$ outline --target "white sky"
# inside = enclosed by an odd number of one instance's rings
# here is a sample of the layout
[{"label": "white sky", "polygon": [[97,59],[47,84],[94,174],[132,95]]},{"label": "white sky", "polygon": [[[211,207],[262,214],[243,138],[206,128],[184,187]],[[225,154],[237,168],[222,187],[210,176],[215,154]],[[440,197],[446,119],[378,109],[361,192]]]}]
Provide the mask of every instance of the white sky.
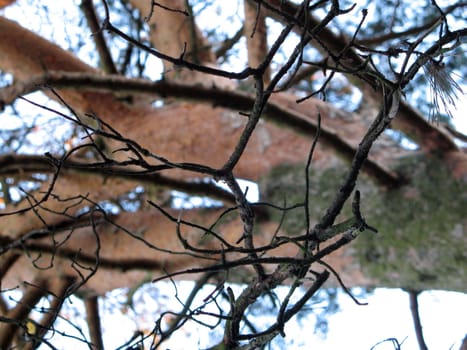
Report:
[{"label": "white sky", "polygon": [[[338,299],[341,311],[329,317],[329,331],[325,339],[314,334],[314,318],[305,319],[300,326],[293,320],[287,324],[285,342],[294,341],[293,349],[315,349],[324,350],[347,349],[370,349],[377,344],[375,350],[394,350],[394,345],[390,342],[379,343],[389,338],[395,338],[401,345],[402,350],[418,349],[409,307],[408,294],[400,290],[388,289],[376,289],[373,295],[358,300],[369,304],[365,306],[356,305],[347,295],[340,293]],[[419,296],[419,304],[425,338],[428,348],[432,350],[458,350],[463,337],[467,334],[467,295],[460,293],[437,291],[426,291]],[[122,291],[115,291],[112,298],[100,303],[102,325],[104,330],[104,341],[107,349],[115,349],[129,340],[135,330],[151,330],[154,326],[154,321],[159,318],[161,310],[156,299],[149,297],[147,291],[137,298],[141,301],[136,304],[134,311],[123,306],[126,301]],[[163,349],[179,350],[204,348],[213,344],[209,329],[192,327],[165,343]],[[88,349],[85,343],[55,334],[54,345],[63,350],[71,348],[77,350]],[[82,318],[83,308],[82,303],[75,299],[73,305],[78,314],[68,311],[65,316],[86,331],[86,324]],[[61,320],[56,326],[58,330],[80,337],[78,332]],[[182,301],[190,291],[192,286],[191,282],[184,282],[177,288]],[[169,285],[163,294],[158,294],[159,298],[173,297],[173,288]],[[208,286],[200,294],[200,300],[213,291],[214,286]],[[240,286],[233,287],[236,296],[240,291]],[[255,319],[256,326],[260,328],[261,320]]]}]

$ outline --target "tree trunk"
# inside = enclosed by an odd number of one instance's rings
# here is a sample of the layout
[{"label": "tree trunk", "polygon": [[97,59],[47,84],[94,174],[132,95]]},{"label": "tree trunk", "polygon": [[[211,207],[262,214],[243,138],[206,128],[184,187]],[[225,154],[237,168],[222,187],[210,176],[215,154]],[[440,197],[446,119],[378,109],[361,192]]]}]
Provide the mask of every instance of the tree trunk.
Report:
[{"label": "tree trunk", "polygon": [[[1,216],[2,244],[12,249],[0,257],[2,264],[22,254],[2,278],[2,288],[10,288],[39,275],[43,278],[59,275],[72,276],[82,280],[88,278],[83,293],[100,294],[118,287],[131,287],[169,272],[188,270],[181,278],[193,279],[200,272],[191,268],[214,265],[223,259],[223,248],[241,239],[243,227],[239,217],[223,219],[214,230],[224,241],[212,233],[184,224],[180,226],[181,236],[192,245],[205,250],[197,255],[183,253],[184,241],[177,237],[177,220],[170,220],[159,211],[147,204],[143,210],[111,216],[96,211],[69,223],[64,214],[73,215],[92,203],[113,199],[135,188],[138,182],[100,173],[91,174],[64,168],[51,189],[47,183],[41,188],[61,197],[36,193],[34,198],[42,205],[21,215],[21,220],[14,216]],[[466,208],[465,188],[467,173],[466,158],[440,130],[430,126],[435,141],[428,135],[424,150],[433,150],[437,144],[443,144],[444,158],[441,162],[423,155],[408,162],[401,155],[408,153],[392,143],[387,147],[381,142],[367,164],[379,165],[380,173],[390,178],[410,180],[402,187],[381,186],[381,177],[370,171],[372,178],[361,182],[363,213],[370,224],[381,231],[375,235],[363,233],[356,244],[339,250],[324,260],[336,270],[347,286],[371,286],[406,287],[419,290],[436,288],[465,291],[466,257],[465,218],[462,211]],[[317,185],[309,190],[325,189],[324,194],[313,193],[311,199],[313,219],[320,219],[333,197],[344,177],[346,166],[333,154],[336,149],[346,160],[351,158],[365,131],[366,122],[315,99],[296,105],[294,96],[275,93],[265,115],[276,113],[275,123],[260,122],[234,171],[235,176],[260,182],[263,198],[281,206],[285,196],[288,205],[303,202],[304,186],[304,167],[312,141],[309,125],[317,126],[318,112],[322,119],[322,133],[326,146],[319,145],[313,156],[313,168],[320,169],[312,176]],[[239,114],[240,110],[216,107],[215,103],[174,102],[158,108],[145,104],[125,104],[114,91],[67,87],[58,89],[60,96],[83,120],[86,113],[96,115],[130,140],[158,155],[157,159],[146,154],[142,157],[154,166],[165,164],[161,157],[173,163],[198,163],[220,170],[234,151],[248,117]],[[31,78],[52,71],[100,74],[97,70],[85,64],[69,53],[1,16],[0,21],[0,69],[13,73],[16,85],[28,82]],[[175,58],[181,55],[194,62],[214,65],[214,58],[194,23],[177,11],[165,11],[163,16],[157,16],[158,7],[149,18],[152,41],[156,49]],[[165,62],[165,78],[174,81],[202,82],[206,86],[214,85],[226,93],[235,86],[224,79],[194,73]],[[271,209],[263,218],[258,214],[254,240],[256,247],[270,244],[279,224],[276,213]],[[167,209],[173,217],[208,227],[215,223],[221,210],[195,209],[179,212]],[[108,142],[107,155],[119,162],[135,156],[124,142]],[[304,234],[303,216],[298,222],[289,212],[279,235]],[[284,244],[267,254],[271,257],[294,257],[297,253],[296,244]],[[166,172],[171,179],[199,180],[203,177],[198,173],[175,169]],[[133,4],[144,14],[150,15],[149,2],[133,0]],[[3,213],[30,208],[34,201],[6,207]],[[164,1],[159,3],[180,11],[185,9],[182,1]],[[261,62],[258,52],[251,48],[250,65]],[[233,282],[242,281],[243,274],[229,276]],[[296,116],[292,129],[292,120],[276,116]],[[24,169],[18,165],[13,171],[24,174]],[[238,253],[229,255],[230,260],[242,255]],[[262,30],[263,19],[261,15],[258,30]],[[63,200],[78,195],[82,195],[67,202]],[[56,95],[46,91],[50,97],[57,99]],[[343,212],[342,220],[351,214]],[[263,36],[259,44],[266,44]],[[126,147],[125,151],[111,152]],[[56,229],[56,235],[47,235]]]}]

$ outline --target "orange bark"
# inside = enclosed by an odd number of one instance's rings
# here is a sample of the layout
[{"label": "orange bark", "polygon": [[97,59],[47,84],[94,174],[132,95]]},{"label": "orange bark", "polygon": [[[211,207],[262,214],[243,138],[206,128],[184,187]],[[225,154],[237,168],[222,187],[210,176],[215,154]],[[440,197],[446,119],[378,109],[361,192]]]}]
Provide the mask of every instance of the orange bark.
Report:
[{"label": "orange bark", "polygon": [[[99,213],[95,214],[95,230],[89,227],[56,234],[52,237],[31,241],[25,247],[29,254],[20,257],[15,268],[9,270],[2,280],[2,288],[6,289],[21,285],[23,281],[32,281],[38,274],[45,279],[52,279],[59,276],[73,276],[78,283],[93,275],[79,291],[88,294],[102,294],[116,288],[136,286],[145,281],[160,277],[166,273],[218,264],[221,260],[221,254],[187,254],[182,244],[176,236],[177,224],[169,220],[153,208],[139,212],[135,221],[135,213],[123,213],[112,219],[112,222],[98,223]],[[372,281],[362,275],[357,263],[347,249],[342,249],[324,259],[343,275],[343,281],[350,286],[355,285],[355,281],[369,285]],[[228,249],[218,239],[202,230],[181,224],[180,229],[182,237],[195,247],[206,249]],[[183,220],[208,227],[217,220],[220,210],[192,210],[180,213],[171,209],[172,215]],[[242,224],[238,216],[220,222],[213,230],[229,243],[234,244],[242,235]],[[254,239],[256,248],[270,245],[272,234],[277,230],[277,223],[258,222]],[[293,242],[268,251],[263,257],[294,257],[299,249]],[[241,257],[240,253],[226,253],[225,258],[227,262]],[[199,274],[187,274],[176,278],[195,279]],[[241,282],[241,276],[233,273],[232,281]],[[275,265],[265,265],[269,272]],[[337,281],[330,281],[330,285],[337,285]],[[120,227],[124,227],[128,231],[123,231]]]},{"label": "orange bark", "polygon": [[[254,6],[248,1],[244,1],[244,12],[245,14],[244,31],[247,42],[248,63],[250,67],[257,68],[265,59],[268,51],[267,34],[266,17],[260,5]],[[268,68],[264,75],[264,82],[268,84],[270,72]]]},{"label": "orange bark", "polygon": [[[29,80],[33,76],[42,74],[48,71],[88,72],[93,72],[98,73],[98,70],[84,63],[71,53],[48,41],[40,37],[36,34],[22,27],[16,23],[0,16],[0,43],[1,61],[0,66],[3,71],[12,73],[17,81]],[[124,104],[117,101],[114,95],[109,93],[79,92],[71,89],[60,91],[61,95],[67,103],[81,113],[86,113],[93,112],[98,115],[107,115],[115,113],[130,113],[130,108]]]},{"label": "orange bark", "polygon": [[[151,10],[151,2],[143,0],[131,0],[132,5],[139,10],[142,16],[147,18],[150,29],[150,39],[155,49],[174,58],[178,58],[182,56],[187,60],[195,63],[215,65],[215,57],[208,44],[204,39],[196,24],[194,19],[187,11],[185,0],[171,0],[157,1],[161,6],[154,5]],[[204,81],[207,77],[190,71],[182,70],[178,67],[174,67],[170,62],[163,61],[164,69],[164,78],[172,80],[187,80],[200,83]],[[163,6],[169,9],[161,8]]]},{"label": "orange bark", "polygon": [[[215,168],[221,167],[233,151],[246,119],[235,111],[230,111],[204,104],[174,103],[159,109],[138,105],[129,105],[119,102],[112,93],[66,89],[60,89],[60,93],[68,104],[81,115],[85,113],[93,113],[112,125],[117,131],[124,132],[124,136],[134,140],[153,152],[174,162],[182,162],[187,161],[204,164]],[[29,31],[4,18],[0,18],[0,52],[4,52],[0,65],[5,70],[13,73],[20,82],[48,70],[60,70],[80,72],[94,72],[93,68],[84,64],[69,53]],[[244,155],[235,170],[235,174],[241,178],[255,180],[278,164],[304,162],[312,140],[299,135],[294,132],[274,125],[260,123],[252,138]],[[296,109],[315,118],[319,110],[324,120],[329,120],[331,128],[336,117],[340,120],[338,111],[314,99],[297,106],[292,97],[278,97],[272,98],[285,103],[286,107]],[[178,170],[168,172],[172,176],[182,176]],[[317,159],[329,156],[316,154]],[[192,174],[187,177],[196,176]]]},{"label": "orange bark", "polygon": [[[31,281],[38,273],[33,264],[50,268],[39,272],[43,277],[70,275],[79,279],[90,275],[96,263],[95,256],[97,248],[103,267],[85,284],[89,293],[102,293],[117,287],[138,285],[142,280],[160,275],[166,270],[171,271],[197,266],[196,260],[190,255],[172,255],[173,251],[182,251],[183,247],[176,237],[176,225],[152,209],[135,213],[124,213],[113,219],[117,224],[139,234],[152,244],[166,251],[162,252],[150,248],[141,241],[109,223],[99,223],[94,232],[91,227],[77,229],[68,237],[62,232],[57,239],[63,243],[60,247],[50,238],[30,241],[30,255],[22,255],[16,267],[9,270],[2,282],[2,288],[14,287],[21,281]],[[93,112],[127,137],[134,140],[150,151],[173,162],[199,163],[218,168],[224,164],[234,149],[246,119],[237,112],[210,105],[180,102],[165,105],[161,108],[154,108],[148,105],[131,105],[120,102],[112,91],[78,90],[70,88],[59,91],[62,97],[80,114]],[[68,52],[10,21],[0,17],[0,68],[14,74],[16,81],[25,81],[36,75],[49,71],[89,72],[99,74],[97,70],[83,63]],[[282,126],[260,122],[234,172],[237,177],[256,180],[276,166],[286,163],[304,163],[312,140]],[[181,14],[156,8],[149,21],[154,46],[164,53],[178,58],[187,42],[187,57],[204,63],[213,64],[213,54],[195,49],[205,46],[194,25]],[[322,102],[312,99],[300,105],[296,104],[293,96],[274,94],[271,99],[279,105],[314,120],[321,114],[324,126],[352,144],[358,143],[364,131],[364,124],[353,115],[341,112]],[[53,191],[64,199],[73,195],[89,193],[89,199],[98,202],[128,191],[135,183],[113,179],[103,183],[100,176],[65,173],[58,180]],[[9,238],[16,238],[44,227],[43,219],[50,225],[60,224],[64,216],[53,212],[63,212],[64,202],[50,198],[44,205],[48,210],[40,209],[35,213],[30,211],[23,216],[21,221],[12,216],[2,217],[2,234]],[[348,250],[341,250],[333,255],[335,262],[329,261],[340,272],[345,272],[345,281],[350,285],[367,283],[357,269],[353,269],[356,263]],[[167,79],[189,79],[193,83],[224,84],[219,80],[188,72],[178,72],[166,63]],[[204,233],[184,226],[183,236],[189,236],[192,243],[207,248],[220,249],[220,244],[214,237],[203,241]],[[241,221],[237,218],[221,225],[218,230],[227,241],[234,242],[241,236]],[[203,223],[213,223],[219,212],[191,210],[183,214],[182,219]],[[260,234],[255,236],[255,243],[260,246],[270,242],[276,223],[258,223]],[[448,161],[459,177],[466,175],[465,155],[454,151]],[[334,159],[329,150],[320,146],[314,156],[314,166],[328,166]],[[170,169],[166,175],[181,178],[200,178],[199,174]],[[297,251],[293,245],[283,245],[274,255],[293,256]],[[148,1],[132,0],[133,4],[144,14],[149,14]],[[183,1],[158,2],[184,11]],[[395,156],[382,147],[377,158],[386,160]],[[208,264],[219,258],[219,254],[210,256],[199,264]],[[50,250],[39,257],[35,246]],[[123,271],[125,262],[138,268]],[[260,59],[257,49],[254,60],[258,63]],[[77,259],[84,267],[75,265],[73,259]],[[126,159],[121,151],[118,159]],[[2,256],[0,262],[7,258]]]},{"label": "orange bark", "polygon": [[3,8],[14,3],[17,0],[0,0],[0,8]]},{"label": "orange bark", "polygon": [[[23,268],[13,268],[3,277],[2,288],[10,288],[29,280],[38,274],[37,266],[43,269],[40,273],[43,279],[63,275],[74,276],[80,281],[90,275],[97,266],[101,265],[95,274],[81,290],[101,294],[116,288],[134,286],[148,278],[152,279],[169,272],[216,263],[220,255],[206,254],[204,260],[188,255],[176,235],[176,223],[170,221],[154,209],[139,212],[137,221],[134,213],[123,213],[113,219],[118,226],[108,223],[96,224],[96,230],[86,228],[74,230],[72,236],[67,232],[55,235],[53,242],[51,238],[34,241],[30,247],[30,255],[21,257],[17,264]],[[221,243],[201,230],[182,225],[180,234],[194,246],[209,249],[222,249]],[[215,221],[220,211],[205,211],[191,210],[181,215],[180,219],[208,226]],[[218,226],[215,231],[222,233],[222,238],[232,243],[238,240],[242,233],[242,226],[238,218]],[[256,238],[259,246],[267,243],[268,237],[273,230],[273,224],[267,224],[261,228],[268,231]],[[41,254],[32,252],[34,243],[43,247]],[[123,231],[118,227],[125,227],[129,232]],[[49,247],[49,254],[45,253],[45,247]],[[67,255],[61,259],[60,252]],[[111,267],[112,263],[121,268]],[[75,258],[79,265],[72,262]],[[178,215],[174,210],[171,215]],[[96,223],[99,216],[96,212]],[[284,252],[284,246],[279,251]]]}]

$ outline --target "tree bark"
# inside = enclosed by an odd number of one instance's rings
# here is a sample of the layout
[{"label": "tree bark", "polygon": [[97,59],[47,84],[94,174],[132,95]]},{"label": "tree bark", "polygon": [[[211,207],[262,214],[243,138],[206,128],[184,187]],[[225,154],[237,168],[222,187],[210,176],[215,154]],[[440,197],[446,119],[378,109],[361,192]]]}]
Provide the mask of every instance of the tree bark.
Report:
[{"label": "tree bark", "polygon": [[19,303],[6,314],[6,319],[11,320],[8,322],[4,322],[0,323],[0,348],[5,349],[9,346],[15,335],[22,328],[27,329],[26,327],[27,317],[36,304],[40,299],[42,297],[47,294],[46,284],[44,280],[36,279],[32,279],[33,283],[21,283],[25,288],[24,294]]},{"label": "tree bark", "polygon": [[[256,6],[252,4],[248,1],[244,1],[244,9],[245,17],[244,32],[247,43],[248,65],[253,68],[258,68],[265,60],[268,50],[266,17],[260,3]],[[270,72],[269,67],[264,76],[263,80],[266,85],[270,80]]]},{"label": "tree bark", "polygon": [[[136,213],[123,213],[108,220],[99,212],[92,212],[86,217],[88,226],[73,227],[73,222],[67,223],[63,214],[73,214],[91,203],[114,198],[133,189],[137,183],[116,177],[62,170],[52,191],[61,198],[36,194],[36,200],[47,199],[37,210],[24,213],[20,222],[14,216],[2,216],[2,243],[13,244],[15,254],[30,252],[38,259],[32,262],[24,254],[6,274],[1,287],[15,286],[20,281],[31,281],[38,273],[33,264],[49,268],[40,273],[45,277],[61,274],[70,275],[82,280],[84,275],[91,277],[86,286],[90,294],[99,294],[117,287],[137,285],[143,280],[163,275],[165,270],[172,271],[196,266],[194,256],[171,253],[183,250],[182,242],[176,239],[177,225],[151,207]],[[192,101],[175,102],[156,109],[147,104],[127,104],[120,101],[115,91],[68,87],[58,89],[60,96],[80,116],[91,112],[146,149],[175,163],[192,162],[218,169],[226,162],[235,147],[246,118],[231,108],[217,108],[214,102],[199,104]],[[265,113],[275,114],[275,124],[260,122],[234,172],[237,177],[265,181],[281,165],[304,164],[309,151],[313,133],[297,133],[301,125],[316,125],[318,111],[323,121],[323,134],[327,135],[327,147],[318,147],[314,154],[312,166],[326,170],[345,167],[331,154],[338,148],[349,159],[365,130],[364,125],[354,114],[341,112],[329,105],[313,99],[297,106],[294,96],[277,93]],[[465,255],[456,250],[454,255],[458,268],[450,282],[427,275],[427,261],[420,259],[424,252],[416,247],[423,240],[418,234],[411,250],[393,253],[390,239],[366,237],[364,247],[344,249],[330,256],[328,261],[342,276],[347,286],[404,286],[413,282],[424,289],[440,285],[453,290],[464,290],[458,283],[465,272]],[[100,75],[97,70],[85,64],[69,53],[9,20],[0,16],[0,68],[12,73],[20,84],[51,70]],[[185,8],[182,1],[157,2],[178,11],[170,11],[157,8],[150,18],[151,40],[157,49],[175,57],[180,56],[187,42],[187,58],[213,65],[213,56],[199,49],[205,45],[194,23],[182,15]],[[443,176],[449,184],[453,178],[465,181],[467,174],[466,156],[455,147],[452,140],[433,126],[419,125],[418,121],[408,126],[424,137],[424,150],[433,150],[438,144],[444,152]],[[182,235],[190,237],[192,244],[207,249],[214,249],[218,252],[203,258],[201,265],[214,263],[221,258],[221,241],[211,237],[200,230],[182,227]],[[456,215],[445,231],[457,244],[457,248],[465,248],[465,220]],[[398,203],[429,198],[435,206],[438,200],[417,187],[405,186],[397,194]],[[241,221],[237,218],[218,226],[218,231],[227,242],[236,242],[241,236]],[[278,224],[275,220],[257,222],[259,234],[254,238],[257,246],[269,244]],[[381,174],[387,173],[390,179],[393,173],[384,167],[399,164],[392,145],[387,149],[381,145],[374,158],[384,164]],[[220,211],[190,210],[183,213],[182,219],[202,223],[214,223]],[[180,73],[167,63],[167,79],[172,80],[193,78],[192,83],[203,76],[184,71]],[[388,198],[384,197],[365,214],[369,221],[376,217],[383,225],[386,212],[381,213],[381,207]],[[391,280],[391,273],[404,258],[406,253],[412,269],[397,271],[407,277]],[[201,179],[199,174],[175,169],[166,172],[174,179]],[[296,255],[296,246],[287,244],[269,253],[289,257]],[[133,0],[134,6],[150,15],[149,2]],[[450,192],[452,202],[464,203],[458,187],[456,192]],[[291,127],[290,119],[280,119],[283,115],[296,116],[294,127],[289,129],[277,123],[283,121],[287,127]],[[51,234],[41,235],[45,229],[58,233],[62,244],[58,245]],[[134,155],[127,152],[117,152],[116,160],[125,160]],[[7,206],[6,211],[26,209],[32,205],[25,202],[14,208]],[[79,194],[84,196],[67,203],[65,209],[63,200]],[[116,142],[109,145],[110,151],[127,145]],[[428,243],[441,247],[444,236]],[[316,175],[318,180],[331,178],[330,173]],[[383,265],[384,272],[372,271],[375,267]],[[23,247],[18,238],[29,238]],[[79,262],[85,266],[77,269],[73,262]],[[434,273],[437,277],[445,273],[442,269]],[[213,81],[218,84],[218,78],[208,78],[209,84]],[[3,254],[1,263],[11,261]],[[161,162],[146,157],[153,165]],[[395,236],[400,240],[411,232]],[[391,221],[400,222],[396,214]],[[143,244],[142,237],[153,246]],[[158,11],[164,11],[164,16],[157,16]],[[304,188],[300,186],[299,193],[303,196]],[[405,151],[398,149],[399,154],[406,155]],[[417,171],[421,179],[425,173]],[[413,181],[413,173],[406,176]],[[419,263],[423,268],[412,268]],[[401,117],[406,123],[410,117]],[[170,211],[175,218],[179,213]],[[302,181],[305,173],[300,169]],[[388,195],[396,193],[386,189]],[[284,199],[277,198],[276,205]],[[51,260],[54,255],[61,258]],[[49,189],[46,183],[42,189]],[[188,274],[183,278],[194,277]],[[335,171],[342,178],[343,174]]]}]

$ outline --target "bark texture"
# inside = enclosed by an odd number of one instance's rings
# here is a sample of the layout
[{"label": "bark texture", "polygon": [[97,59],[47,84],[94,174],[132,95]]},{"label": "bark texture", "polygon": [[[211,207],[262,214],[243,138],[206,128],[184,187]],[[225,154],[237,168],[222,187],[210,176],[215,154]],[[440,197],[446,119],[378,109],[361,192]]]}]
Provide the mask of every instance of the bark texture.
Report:
[{"label": "bark texture", "polygon": [[[137,177],[129,178],[63,168],[54,183],[51,176],[31,200],[4,208],[3,214],[17,210],[24,210],[20,217],[11,215],[1,216],[1,242],[12,249],[0,257],[1,265],[16,263],[2,275],[2,288],[11,288],[38,277],[68,276],[87,282],[81,292],[92,295],[100,294],[118,287],[131,287],[169,272],[213,264],[221,258],[225,243],[238,241],[244,229],[239,217],[224,219],[215,225],[215,231],[225,242],[197,228],[182,224],[179,233],[191,245],[216,252],[209,256],[184,253],[183,241],[177,235],[177,225],[148,204],[136,212],[105,215],[96,210],[83,217],[83,227],[66,221],[66,215],[73,215],[90,204],[113,199],[132,190],[140,183]],[[407,152],[388,138],[381,138],[365,167],[370,177],[360,182],[364,214],[368,222],[380,230],[380,234],[360,236],[358,244],[340,250],[326,259],[348,286],[372,286],[405,287],[416,290],[437,288],[463,291],[467,267],[465,221],[467,168],[466,155],[443,130],[425,122],[408,105],[404,105],[393,126],[421,139],[423,153],[407,160]],[[238,177],[260,182],[263,198],[279,205],[303,202],[304,189],[304,166],[320,114],[324,142],[319,144],[313,156],[311,211],[315,219],[320,217],[345,175],[346,161],[351,159],[371,116],[362,117],[342,111],[315,98],[296,105],[294,95],[279,93],[273,95],[265,111],[265,121],[271,116],[274,122],[260,121],[233,173]],[[63,100],[86,123],[93,123],[84,114],[94,114],[143,148],[175,163],[201,163],[211,168],[221,169],[234,151],[248,117],[239,114],[249,109],[218,106],[215,99],[196,103],[188,95],[157,108],[149,104],[129,104],[121,101],[117,90],[77,86],[58,86],[57,91]],[[101,76],[100,71],[84,63],[70,53],[4,17],[0,17],[0,68],[14,75],[17,86],[56,71]],[[163,11],[160,7],[149,8],[148,1],[132,0],[132,4],[148,17],[151,40],[156,50],[173,57],[178,57],[209,66],[215,66],[215,58],[193,19],[183,14],[186,9],[184,1],[158,1],[175,11]],[[249,65],[254,68],[261,64],[266,47],[265,14],[275,18],[277,14],[261,9],[257,17],[258,6],[248,4],[245,8],[248,20],[244,33],[257,32],[248,40]],[[211,77],[163,62],[167,81],[201,85],[227,94],[237,87],[234,83],[218,76]],[[258,215],[254,241],[257,246],[270,244],[280,222],[273,209],[263,217]],[[208,227],[214,224],[221,210],[194,209],[182,212],[180,219]],[[38,168],[27,168],[15,156],[3,157],[4,175],[33,174]],[[278,234],[304,234],[302,211],[296,219],[291,211]],[[108,141],[107,152],[118,161],[128,160],[132,155],[122,142]],[[163,173],[172,180],[202,180],[201,174],[174,168]],[[296,244],[285,244],[267,254],[276,257],[294,257],[297,253]],[[376,174],[405,183],[402,187],[395,187]],[[145,154],[145,160],[153,166],[162,165],[162,161]],[[443,159],[429,155],[439,149]],[[0,91],[2,102],[11,90]],[[45,89],[45,93],[56,101],[58,96]],[[232,281],[243,281],[240,275],[231,277]],[[179,278],[194,278],[198,274],[192,273]],[[152,186],[157,189],[164,186],[156,181]],[[180,213],[167,209],[176,219]],[[41,204],[30,211],[36,200]],[[331,43],[336,38],[322,37]],[[349,212],[344,211],[341,218],[345,219]],[[46,235],[55,228],[56,234]],[[156,94],[153,99],[164,99]]]}]

